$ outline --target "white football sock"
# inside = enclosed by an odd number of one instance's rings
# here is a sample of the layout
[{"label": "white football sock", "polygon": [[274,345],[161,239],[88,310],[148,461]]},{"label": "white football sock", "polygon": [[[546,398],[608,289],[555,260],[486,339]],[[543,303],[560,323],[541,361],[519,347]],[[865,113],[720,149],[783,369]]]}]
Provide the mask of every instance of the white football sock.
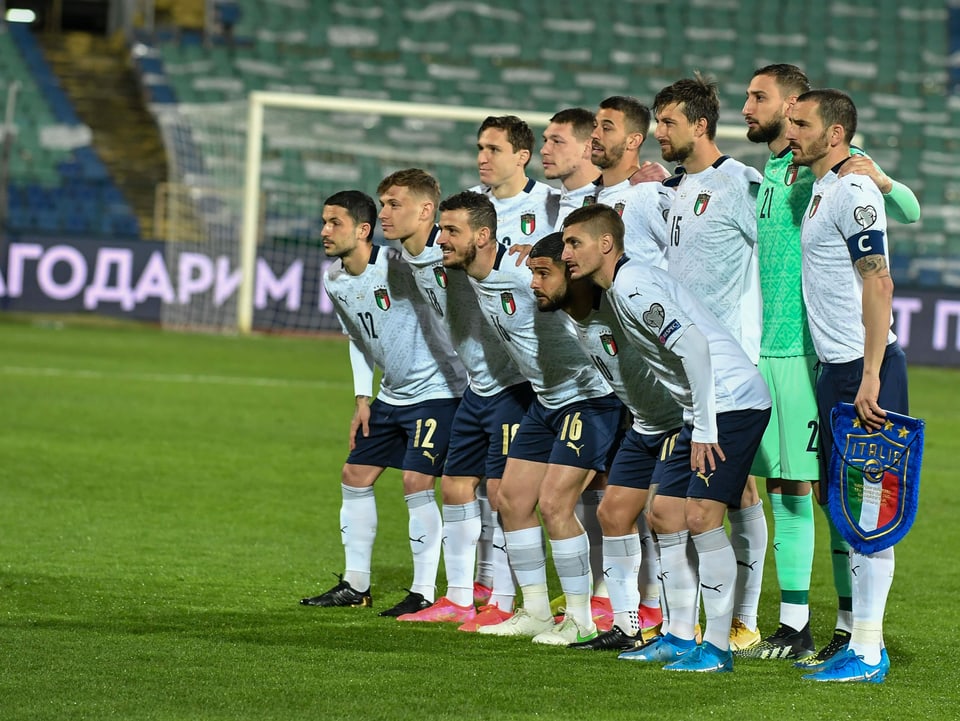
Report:
[{"label": "white football sock", "polygon": [[582,515],[577,515],[587,535],[590,547],[590,556],[589,560],[592,571],[592,595],[605,598],[609,596],[603,571],[603,532],[597,516],[597,511],[604,494],[604,490],[586,490],[581,495],[581,501],[578,505],[578,510],[582,507]]},{"label": "white football sock", "polygon": [[475,580],[480,584],[492,589],[493,581],[493,564],[494,552],[492,545],[494,536],[495,524],[493,516],[493,511],[486,493],[486,482],[482,481],[477,490],[477,498],[480,510],[481,530],[477,545],[476,575]]},{"label": "white football sock", "polygon": [[342,502],[340,512],[341,539],[344,547],[345,557],[345,572],[343,578],[354,589],[363,592],[370,588],[371,565],[372,553],[377,530],[378,519],[373,486],[359,489],[341,484]]},{"label": "white football sock", "polygon": [[875,666],[880,660],[880,652],[883,645],[883,620],[885,607],[893,579],[895,567],[894,548],[890,547],[867,556],[852,550],[850,555],[853,586],[853,627],[849,648],[862,657],[865,663]]},{"label": "white football sock", "polygon": [[554,563],[565,598],[565,615],[571,617],[586,628],[591,628],[593,624],[590,602],[590,589],[591,581],[589,541],[586,532],[572,538],[550,541]]},{"label": "white football sock", "polygon": [[703,640],[723,650],[728,649],[731,624],[733,618],[734,598],[737,576],[737,560],[732,546],[724,528],[720,527],[692,537],[699,559],[700,591],[707,624],[703,634]]},{"label": "white football sock", "polygon": [[523,607],[533,616],[542,619],[551,618],[550,606],[547,590],[546,556],[542,540],[542,534],[540,526],[504,533],[509,560],[519,586],[523,595]]},{"label": "white football sock", "polygon": [[679,639],[690,640],[695,639],[695,629],[699,615],[698,590],[698,569],[694,562],[695,553],[688,551],[688,546],[692,546],[688,530],[676,533],[658,534],[663,595],[661,601],[665,618],[669,619],[668,632]]},{"label": "white football sock", "polygon": [[499,513],[493,512],[494,533],[491,545],[493,553],[492,563],[493,567],[493,579],[492,592],[488,603],[499,607],[502,611],[509,612],[513,610],[516,592],[516,588],[507,550],[505,535],[499,520]]},{"label": "white football sock", "polygon": [[735,554],[736,564],[735,615],[751,630],[756,630],[765,556],[768,539],[768,531],[761,500],[753,506],[729,511],[730,533],[729,541]]},{"label": "white football sock", "polygon": [[641,550],[640,537],[636,534],[618,537],[603,536],[603,567],[607,575],[607,584],[614,618],[613,623],[630,636],[636,636],[640,629],[638,609],[640,601],[640,594],[638,586],[638,576],[641,566]]},{"label": "white football sock", "polygon": [[408,526],[410,545],[413,556],[414,575],[410,591],[423,595],[425,599],[432,603],[435,599],[437,574],[439,566],[442,543],[442,518],[433,490],[426,490],[404,496],[409,512],[409,522]]},{"label": "white football sock", "polygon": [[474,564],[477,553],[477,543],[481,533],[481,508],[477,501],[461,505],[444,505],[442,509],[443,523],[443,552],[447,581],[447,590],[444,595],[455,604],[462,606],[471,606],[473,602],[473,590]]},{"label": "white football sock", "polygon": [[639,573],[639,585],[642,605],[652,608],[660,608],[660,566],[659,551],[654,535],[648,526],[643,513],[637,518],[638,534],[641,546],[641,563]]}]

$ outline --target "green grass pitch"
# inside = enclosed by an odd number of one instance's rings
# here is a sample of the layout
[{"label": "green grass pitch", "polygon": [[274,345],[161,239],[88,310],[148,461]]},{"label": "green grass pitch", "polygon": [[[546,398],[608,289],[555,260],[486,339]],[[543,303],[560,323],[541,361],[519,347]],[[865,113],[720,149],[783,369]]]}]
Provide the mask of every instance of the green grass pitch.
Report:
[{"label": "green grass pitch", "polygon": [[[380,520],[373,565],[375,609],[310,609],[296,602],[332,586],[343,562],[338,529],[339,481],[353,396],[345,344],[340,338],[220,337],[166,333],[150,328],[2,316],[0,336],[0,719],[348,719],[362,721],[377,719],[791,719],[960,719],[960,671],[953,655],[960,597],[958,495],[953,457],[960,435],[957,370],[911,368],[912,408],[929,422],[919,517],[912,533],[897,547],[897,569],[886,617],[885,635],[893,666],[885,685],[826,686],[802,682],[788,662],[737,661],[735,673],[716,677],[688,676],[616,661],[613,656],[536,647],[526,641],[459,634],[452,626],[399,624],[374,613],[400,599],[411,576],[405,509],[397,473],[387,473],[376,486]],[[815,638],[826,641],[835,612],[825,530],[819,518],[812,601]],[[767,561],[760,630],[773,631],[778,613],[773,555]]]}]

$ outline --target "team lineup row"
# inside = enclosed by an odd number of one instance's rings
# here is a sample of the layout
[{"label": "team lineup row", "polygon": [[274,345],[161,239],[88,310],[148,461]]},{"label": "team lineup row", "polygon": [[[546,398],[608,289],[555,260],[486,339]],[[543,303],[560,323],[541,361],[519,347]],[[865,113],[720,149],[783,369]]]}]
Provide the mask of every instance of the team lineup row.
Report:
[{"label": "team lineup row", "polygon": [[[478,130],[479,186],[442,199],[436,179],[421,169],[398,170],[379,183],[380,208],[362,191],[344,190],[324,200],[324,251],[336,259],[325,274],[325,287],[349,342],[357,401],[342,478],[341,532],[346,568],[338,586],[300,602],[310,606],[370,606],[371,556],[378,518],[372,485],[387,467],[401,469],[415,574],[406,599],[382,613],[408,621],[458,622],[462,630],[589,650],[616,649],[620,659],[666,664],[671,671],[732,672],[734,655],[795,660],[811,680],[882,682],[890,668],[881,626],[894,568],[893,547],[865,555],[850,549],[830,522],[838,612],[832,640],[816,651],[809,623],[809,593],[813,554],[813,498],[827,497],[825,457],[832,444],[829,413],[838,401],[853,402],[864,428],[881,427],[887,410],[908,413],[905,358],[893,334],[886,218],[912,223],[920,216],[916,198],[851,146],[857,115],[852,99],[837,90],[813,90],[795,65],[770,65],[753,74],[743,108],[748,138],[772,151],[763,174],[720,152],[714,139],[720,107],[715,85],[698,75],[662,88],[649,109],[632,97],[607,97],[596,111],[568,108],[552,116],[540,151],[546,178],[559,181],[559,190],[525,176],[535,141],[529,126],[514,116],[489,117]],[[756,623],[768,529],[753,475],[765,478],[774,521],[774,553],[781,596],[779,628],[763,638]],[[678,165],[675,175],[638,157],[653,123],[663,160]],[[544,528],[563,593],[562,611],[548,598]],[[448,587],[435,598],[442,547]],[[391,248],[370,242],[378,219]],[[374,368],[383,372],[372,403]],[[441,475],[442,511],[433,496]],[[513,607],[518,585],[524,606]]]}]

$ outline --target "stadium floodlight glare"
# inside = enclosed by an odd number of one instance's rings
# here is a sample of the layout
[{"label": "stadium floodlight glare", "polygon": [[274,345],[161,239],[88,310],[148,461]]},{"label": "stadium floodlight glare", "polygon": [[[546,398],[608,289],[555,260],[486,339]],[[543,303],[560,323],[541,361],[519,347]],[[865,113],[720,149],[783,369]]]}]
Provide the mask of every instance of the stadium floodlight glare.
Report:
[{"label": "stadium floodlight glare", "polygon": [[[553,114],[499,107],[479,107],[255,90],[246,103],[181,104],[158,115],[170,162],[169,181],[158,192],[157,226],[166,242],[167,266],[177,282],[177,302],[163,305],[162,318],[165,326],[216,331],[286,330],[302,332],[337,329],[322,287],[322,270],[328,262],[320,240],[323,199],[340,190],[353,187],[374,196],[378,180],[397,169],[419,166],[438,177],[444,196],[477,184],[476,133],[481,121],[489,115],[517,115],[528,122],[538,138]],[[747,142],[743,125],[718,127],[726,152],[745,160],[744,150],[752,150],[762,164],[767,150]],[[531,177],[543,180],[539,153],[536,149],[527,170]],[[641,157],[659,161],[655,144]]]},{"label": "stadium floodlight glare", "polygon": [[6,11],[5,18],[6,22],[13,23],[24,23],[29,24],[35,22],[37,18],[35,13],[33,10],[25,8],[11,8]]}]

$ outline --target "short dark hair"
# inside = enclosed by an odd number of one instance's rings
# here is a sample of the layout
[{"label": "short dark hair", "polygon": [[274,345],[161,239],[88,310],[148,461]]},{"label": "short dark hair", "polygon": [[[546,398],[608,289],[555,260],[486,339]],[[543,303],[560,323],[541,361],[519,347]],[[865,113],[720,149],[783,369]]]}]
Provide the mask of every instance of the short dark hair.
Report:
[{"label": "short dark hair", "polygon": [[448,197],[439,203],[439,212],[462,210],[467,210],[470,228],[475,231],[483,227],[488,227],[491,231],[492,238],[496,238],[497,222],[496,210],[492,202],[486,195],[470,191],[463,191]]},{"label": "short dark hair", "polygon": [[509,142],[514,152],[526,150],[532,154],[534,147],[535,141],[533,132],[527,123],[517,116],[510,115],[502,116],[488,116],[481,124],[477,134],[478,139],[485,130],[492,128],[505,131]]},{"label": "short dark hair", "polygon": [[799,95],[809,91],[811,86],[807,77],[803,71],[795,65],[783,63],[767,65],[756,70],[752,77],[767,75],[773,77],[783,96]]},{"label": "short dark hair", "polygon": [[536,242],[530,251],[528,258],[536,258],[541,257],[550,259],[556,263],[562,263],[562,254],[564,249],[563,232],[553,232],[544,236]]},{"label": "short dark hair", "polygon": [[628,131],[641,133],[645,140],[648,134],[651,122],[651,112],[649,108],[633,96],[610,96],[600,102],[599,108],[619,111],[624,115]]},{"label": "short dark hair", "polygon": [[573,134],[578,138],[585,140],[593,134],[593,123],[597,120],[592,110],[584,108],[565,108],[555,113],[550,120],[551,123],[556,123],[560,125],[569,125],[573,127]]},{"label": "short dark hair", "polygon": [[677,81],[661,90],[656,96],[654,102],[654,109],[658,111],[668,105],[676,103],[680,105],[681,111],[690,123],[694,123],[703,117],[707,122],[706,136],[711,140],[715,138],[719,115],[720,106],[717,85],[715,81],[696,72],[693,78],[685,78]]},{"label": "short dark hair", "polygon": [[622,251],[624,247],[625,228],[620,214],[610,206],[600,203],[579,207],[571,212],[564,221],[564,229],[574,225],[585,224],[591,233],[598,236],[608,233],[613,237],[615,249]]},{"label": "short dark hair", "polygon": [[856,107],[851,98],[844,92],[834,89],[815,89],[802,94],[798,97],[797,102],[811,101],[818,103],[818,114],[826,127],[838,124],[844,128],[844,139],[847,144],[851,143],[856,132],[858,115]]},{"label": "short dark hair", "polygon": [[344,190],[335,193],[324,200],[324,206],[336,206],[344,208],[355,224],[367,223],[371,226],[368,237],[372,237],[377,221],[377,211],[376,204],[370,196],[358,190]]},{"label": "short dark hair", "polygon": [[412,192],[428,199],[435,205],[440,201],[440,186],[436,178],[426,171],[418,168],[409,168],[396,171],[383,179],[378,186],[377,191],[378,196],[383,194],[392,187],[407,187]]}]

